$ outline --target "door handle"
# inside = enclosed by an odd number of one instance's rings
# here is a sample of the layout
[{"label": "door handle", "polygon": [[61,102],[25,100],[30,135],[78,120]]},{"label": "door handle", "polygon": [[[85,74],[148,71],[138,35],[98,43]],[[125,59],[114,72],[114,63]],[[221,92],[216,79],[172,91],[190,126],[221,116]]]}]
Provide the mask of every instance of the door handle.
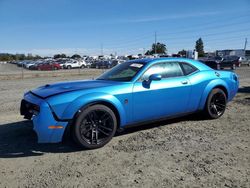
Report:
[{"label": "door handle", "polygon": [[188,84],[188,81],[185,80],[185,81],[180,82],[183,84]]}]

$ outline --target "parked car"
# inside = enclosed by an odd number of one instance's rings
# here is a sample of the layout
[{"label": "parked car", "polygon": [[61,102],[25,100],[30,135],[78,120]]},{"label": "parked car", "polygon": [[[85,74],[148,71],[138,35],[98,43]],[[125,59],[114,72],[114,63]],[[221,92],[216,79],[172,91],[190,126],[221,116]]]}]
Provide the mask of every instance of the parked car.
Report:
[{"label": "parked car", "polygon": [[240,57],[239,62],[240,60],[240,66],[246,66],[244,65],[249,66],[250,66],[250,59],[248,59],[244,57]]},{"label": "parked car", "polygon": [[112,67],[112,62],[110,61],[99,61],[96,63],[96,67],[95,68],[99,69],[104,68],[108,69]]},{"label": "parked car", "polygon": [[80,68],[86,68],[87,66],[86,62],[83,60],[74,60],[70,61],[66,61],[63,65],[64,70],[65,69]]},{"label": "parked car", "polygon": [[25,61],[19,61],[17,64],[18,67],[23,67],[24,68],[26,64],[27,64],[31,61],[23,60]]},{"label": "parked car", "polygon": [[26,69],[31,69],[31,66],[34,66],[39,63],[36,61],[31,61],[25,64],[25,66]]},{"label": "parked car", "polygon": [[96,68],[96,66],[99,61],[97,60],[93,60],[89,61],[90,63],[90,68]]},{"label": "parked car", "polygon": [[239,84],[238,77],[234,72],[214,70],[200,62],[193,60],[182,58],[162,58],[158,59],[145,59],[129,61],[116,66],[99,77],[95,80],[82,81],[64,82],[52,84],[47,84],[24,94],[24,98],[21,103],[21,114],[24,118],[33,120],[34,129],[37,135],[39,143],[54,143],[61,142],[66,129],[70,130],[75,141],[83,147],[92,149],[101,147],[109,142],[117,131],[135,125],[183,115],[188,113],[203,112],[208,118],[213,119],[221,117],[224,113],[227,107],[227,103],[233,99],[237,92]]},{"label": "parked car", "polygon": [[218,70],[220,70],[220,64],[223,60],[223,58],[219,56],[215,56],[217,57],[211,57],[199,59],[199,60],[205,64],[213,69]]},{"label": "parked car", "polygon": [[38,70],[38,66],[43,63],[36,63],[36,64],[29,66],[29,70]]},{"label": "parked car", "polygon": [[37,69],[38,70],[57,70],[61,69],[61,68],[60,64],[56,63],[46,62],[47,63],[42,63],[38,64]]},{"label": "parked car", "polygon": [[202,62],[211,68],[216,70],[220,70],[220,63],[216,62],[218,61],[212,60],[201,60],[201,62]]},{"label": "parked car", "polygon": [[111,67],[113,67],[120,64],[125,62],[125,60],[121,60],[115,59],[116,60],[112,60],[111,63]]},{"label": "parked car", "polygon": [[239,57],[237,56],[226,56],[220,63],[220,69],[228,68],[232,68],[230,69],[235,70],[236,68],[236,66],[240,66]]}]

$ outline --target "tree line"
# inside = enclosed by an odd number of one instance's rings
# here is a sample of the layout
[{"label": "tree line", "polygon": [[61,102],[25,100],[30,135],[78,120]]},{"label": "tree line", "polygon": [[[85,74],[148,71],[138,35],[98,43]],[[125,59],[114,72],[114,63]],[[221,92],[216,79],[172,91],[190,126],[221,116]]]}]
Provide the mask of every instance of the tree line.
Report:
[{"label": "tree line", "polygon": [[0,61],[14,61],[29,60],[35,60],[40,59],[42,58],[38,55],[32,56],[33,55],[18,54],[2,53],[0,53]]},{"label": "tree line", "polygon": [[[30,55],[20,54],[16,54],[4,53],[0,53],[0,61],[16,61],[31,60],[35,60],[49,58],[47,57],[42,57],[38,55],[33,55],[35,56],[28,54]],[[70,58],[77,59],[82,57],[78,54],[75,54],[71,56],[67,56],[66,54],[56,54],[52,57],[54,57],[54,59],[63,58]]]},{"label": "tree line", "polygon": [[[152,44],[152,45],[151,49],[146,51],[145,55],[162,54],[167,54],[167,48],[166,44],[158,42],[158,43],[154,44],[156,43]],[[198,53],[199,57],[204,57],[205,53],[204,50],[204,46],[202,38],[200,38],[196,41],[195,45],[195,49]],[[183,49],[184,50],[179,51],[177,55],[186,56],[187,51]]]},{"label": "tree line", "polygon": [[[29,60],[33,60],[42,59],[42,57],[38,55],[32,56],[34,55],[28,54],[30,55],[20,54],[1,53],[0,54],[0,61],[16,61]],[[162,54],[167,54],[167,48],[166,44],[158,42],[153,44],[152,45],[151,49],[146,51],[145,55]],[[204,57],[205,53],[204,52],[204,46],[203,42],[201,38],[200,38],[196,41],[195,45],[195,49],[198,53],[199,57]],[[82,57],[78,54],[75,54],[71,56],[67,56],[66,54],[56,54],[52,57],[55,59],[62,58],[70,58],[77,59]],[[187,51],[183,49],[177,53],[182,56],[186,56],[186,53]],[[46,58],[45,56],[44,58]]]}]

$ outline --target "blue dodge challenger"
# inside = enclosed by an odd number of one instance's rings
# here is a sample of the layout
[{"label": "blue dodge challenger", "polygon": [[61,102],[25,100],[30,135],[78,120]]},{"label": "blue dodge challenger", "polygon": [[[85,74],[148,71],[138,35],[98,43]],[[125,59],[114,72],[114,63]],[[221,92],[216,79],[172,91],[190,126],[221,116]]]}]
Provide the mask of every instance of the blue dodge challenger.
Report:
[{"label": "blue dodge challenger", "polygon": [[20,111],[24,118],[33,120],[34,130],[37,135],[39,143],[56,143],[62,141],[63,136],[67,127],[70,128],[74,140],[83,147],[92,149],[101,147],[108,143],[117,131],[126,127],[147,122],[180,116],[187,114],[201,111],[207,118],[214,119],[218,118],[223,115],[226,108],[227,102],[231,101],[236,94],[239,86],[238,76],[232,72],[214,70],[199,61],[181,58],[162,58],[158,59],[145,59],[129,61],[118,65],[94,80],[64,82],[45,85],[24,94],[24,98],[21,103]]}]

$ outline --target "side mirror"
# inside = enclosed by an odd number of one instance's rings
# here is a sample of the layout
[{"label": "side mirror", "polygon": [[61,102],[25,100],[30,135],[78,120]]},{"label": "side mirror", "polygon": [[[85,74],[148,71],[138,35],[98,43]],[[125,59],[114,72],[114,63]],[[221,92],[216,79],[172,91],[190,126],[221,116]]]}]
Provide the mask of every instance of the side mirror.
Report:
[{"label": "side mirror", "polygon": [[159,74],[153,74],[149,76],[149,81],[153,81],[154,79],[154,81],[158,81],[162,79],[162,76]]},{"label": "side mirror", "polygon": [[159,74],[153,74],[151,75],[150,75],[148,80],[144,80],[142,83],[143,87],[144,87],[149,89],[150,87],[151,82],[154,81],[158,81],[162,79],[162,76]]}]

